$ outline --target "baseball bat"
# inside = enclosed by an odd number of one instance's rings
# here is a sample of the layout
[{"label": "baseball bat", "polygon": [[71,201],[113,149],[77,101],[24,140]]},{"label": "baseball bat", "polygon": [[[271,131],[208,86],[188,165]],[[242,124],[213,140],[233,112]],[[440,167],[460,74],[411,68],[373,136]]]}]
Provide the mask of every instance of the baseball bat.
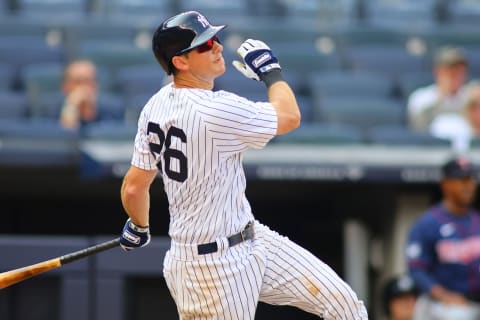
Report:
[{"label": "baseball bat", "polygon": [[118,246],[120,242],[119,238],[113,240],[107,241],[87,248],[64,255],[59,257],[44,261],[39,263],[16,269],[1,273],[0,274],[0,289],[2,289],[27,279],[77,260],[103,251]]}]

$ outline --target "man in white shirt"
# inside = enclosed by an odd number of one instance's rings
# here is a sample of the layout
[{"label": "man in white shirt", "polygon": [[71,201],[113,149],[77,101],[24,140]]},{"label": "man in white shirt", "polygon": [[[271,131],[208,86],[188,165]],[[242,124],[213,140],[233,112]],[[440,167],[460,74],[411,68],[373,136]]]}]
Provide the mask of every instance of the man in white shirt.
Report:
[{"label": "man in white shirt", "polygon": [[426,87],[420,88],[414,91],[410,96],[408,100],[408,115],[409,125],[412,129],[424,131],[430,131],[431,124],[438,115],[446,113],[462,113],[466,100],[466,96],[464,87],[468,74],[468,63],[466,58],[461,49],[454,47],[443,47],[436,54],[434,62],[435,63],[434,70],[435,83]]}]

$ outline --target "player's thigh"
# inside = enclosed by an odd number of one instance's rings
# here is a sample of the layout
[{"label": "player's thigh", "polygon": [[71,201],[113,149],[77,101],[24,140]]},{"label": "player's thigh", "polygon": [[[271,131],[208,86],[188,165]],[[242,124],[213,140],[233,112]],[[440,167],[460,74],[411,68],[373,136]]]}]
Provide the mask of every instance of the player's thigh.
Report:
[{"label": "player's thigh", "polygon": [[255,255],[248,255],[240,259],[234,256],[224,257],[219,259],[206,255],[204,260],[182,261],[172,259],[166,263],[165,279],[176,304],[181,319],[210,319],[253,320],[261,285],[261,274],[264,264]]},{"label": "player's thigh", "polygon": [[260,301],[272,304],[283,305],[288,304],[327,319],[367,319],[366,311],[362,302],[358,300],[356,295],[346,283],[327,265],[308,251],[286,238],[278,247],[278,249],[267,261],[264,281],[260,295]]}]

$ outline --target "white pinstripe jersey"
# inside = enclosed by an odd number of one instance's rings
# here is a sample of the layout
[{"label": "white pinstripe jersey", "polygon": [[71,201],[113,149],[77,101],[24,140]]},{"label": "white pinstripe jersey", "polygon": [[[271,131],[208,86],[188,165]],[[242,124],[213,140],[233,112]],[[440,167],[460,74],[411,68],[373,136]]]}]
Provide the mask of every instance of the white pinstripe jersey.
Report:
[{"label": "white pinstripe jersey", "polygon": [[160,169],[169,204],[170,218],[169,235],[175,241],[181,243],[203,243],[215,241],[216,237],[232,235],[242,229],[253,217],[250,206],[245,195],[246,181],[242,164],[242,153],[249,148],[262,148],[275,135],[277,127],[277,117],[273,106],[266,102],[253,102],[229,92],[198,89],[175,88],[172,84],[167,84],[147,102],[140,115],[132,162],[133,166],[147,170]]}]

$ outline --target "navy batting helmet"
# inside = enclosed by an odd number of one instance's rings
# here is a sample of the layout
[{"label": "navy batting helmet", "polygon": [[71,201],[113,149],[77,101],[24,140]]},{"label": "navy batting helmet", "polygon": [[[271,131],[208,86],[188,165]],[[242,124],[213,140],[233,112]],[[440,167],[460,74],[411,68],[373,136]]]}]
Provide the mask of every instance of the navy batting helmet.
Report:
[{"label": "navy batting helmet", "polygon": [[383,298],[384,310],[386,315],[390,315],[390,302],[395,298],[400,296],[405,295],[411,294],[417,296],[419,292],[417,287],[412,278],[408,275],[405,274],[400,276],[389,279],[384,286],[383,293]]},{"label": "navy batting helmet", "polygon": [[220,31],[226,27],[226,25],[215,26],[211,25],[207,19],[200,13],[196,11],[187,11],[174,16],[166,20],[158,27],[153,36],[152,43],[152,47],[155,57],[167,74],[171,75],[174,69],[171,60],[174,56],[184,53],[206,42]]}]

